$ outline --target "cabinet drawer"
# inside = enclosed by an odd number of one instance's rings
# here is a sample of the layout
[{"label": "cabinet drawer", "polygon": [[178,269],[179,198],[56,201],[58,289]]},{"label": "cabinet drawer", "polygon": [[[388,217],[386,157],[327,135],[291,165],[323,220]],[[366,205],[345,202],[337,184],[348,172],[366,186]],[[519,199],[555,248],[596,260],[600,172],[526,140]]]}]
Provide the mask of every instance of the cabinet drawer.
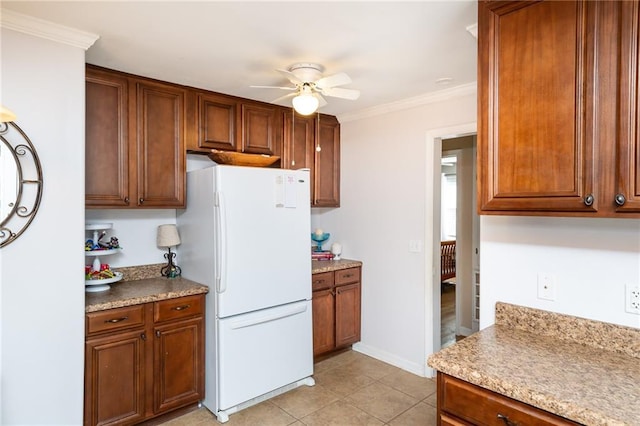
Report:
[{"label": "cabinet drawer", "polygon": [[576,425],[573,422],[523,403],[452,377],[445,375],[441,375],[443,396],[442,400],[442,410],[474,424],[494,425],[509,424],[546,426],[557,425]]},{"label": "cabinet drawer", "polygon": [[117,308],[104,311],[94,312],[86,314],[86,334],[89,335],[96,333],[136,327],[140,327],[144,325],[144,305],[136,305],[127,307]]},{"label": "cabinet drawer", "polygon": [[349,268],[347,269],[335,271],[335,285],[337,286],[351,283],[355,283],[360,281],[360,268]]},{"label": "cabinet drawer", "polygon": [[312,291],[321,290],[325,289],[330,288],[334,285],[334,272],[325,272],[323,273],[317,273],[312,275]]},{"label": "cabinet drawer", "polygon": [[201,315],[203,313],[204,295],[195,295],[193,296],[189,296],[165,300],[154,303],[154,322],[159,322]]}]

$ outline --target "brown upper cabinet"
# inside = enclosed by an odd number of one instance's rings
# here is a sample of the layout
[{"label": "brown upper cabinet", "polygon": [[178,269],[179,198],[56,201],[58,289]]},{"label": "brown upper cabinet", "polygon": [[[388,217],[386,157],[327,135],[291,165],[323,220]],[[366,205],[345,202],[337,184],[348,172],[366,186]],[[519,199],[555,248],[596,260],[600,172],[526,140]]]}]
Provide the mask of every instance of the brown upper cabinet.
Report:
[{"label": "brown upper cabinet", "polygon": [[87,65],[86,76],[86,146],[85,203],[88,208],[176,208],[185,206],[185,178],[186,164],[185,141],[185,113],[186,91],[179,87]]},{"label": "brown upper cabinet", "polygon": [[281,155],[282,147],[282,112],[279,107],[256,101],[248,100],[198,89],[189,88],[189,108],[194,108],[195,123],[191,123],[187,140],[187,151],[194,153],[206,153],[213,149],[228,151],[237,151],[245,153],[271,155]]},{"label": "brown upper cabinet", "polygon": [[86,208],[181,208],[185,206],[186,153],[207,154],[213,149],[263,155],[275,155],[281,159],[272,166],[290,169],[309,168],[311,172],[311,207],[340,207],[340,124],[335,116],[316,114],[310,116],[292,115],[292,109],[280,106],[137,76],[87,64],[86,74]]},{"label": "brown upper cabinet", "polygon": [[302,116],[289,111],[284,114],[284,150],[281,167],[291,169],[309,168],[311,172],[311,207],[339,207],[340,203],[340,125],[335,116],[323,115]]},{"label": "brown upper cabinet", "polygon": [[543,1],[527,2],[480,1],[478,37],[479,52],[478,89],[478,210],[482,214],[613,217],[640,217],[640,153],[638,149],[638,33],[638,2]]}]

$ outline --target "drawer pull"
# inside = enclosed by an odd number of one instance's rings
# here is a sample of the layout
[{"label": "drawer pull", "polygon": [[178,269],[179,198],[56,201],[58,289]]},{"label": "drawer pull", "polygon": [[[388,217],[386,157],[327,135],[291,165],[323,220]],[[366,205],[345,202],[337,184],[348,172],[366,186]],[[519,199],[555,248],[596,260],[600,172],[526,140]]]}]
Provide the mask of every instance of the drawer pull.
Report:
[{"label": "drawer pull", "polygon": [[172,308],[173,310],[178,311],[186,310],[186,309],[190,308],[190,305],[188,304],[186,305],[182,305]]},{"label": "drawer pull", "polygon": [[506,426],[517,426],[517,423],[510,420],[509,419],[508,417],[499,413],[497,416],[497,418],[503,421]]},{"label": "drawer pull", "polygon": [[105,319],[105,323],[117,323],[128,319],[128,317],[126,316],[123,317],[106,320]]},{"label": "drawer pull", "polygon": [[354,275],[352,274],[345,274],[344,277],[346,278],[350,278]]}]

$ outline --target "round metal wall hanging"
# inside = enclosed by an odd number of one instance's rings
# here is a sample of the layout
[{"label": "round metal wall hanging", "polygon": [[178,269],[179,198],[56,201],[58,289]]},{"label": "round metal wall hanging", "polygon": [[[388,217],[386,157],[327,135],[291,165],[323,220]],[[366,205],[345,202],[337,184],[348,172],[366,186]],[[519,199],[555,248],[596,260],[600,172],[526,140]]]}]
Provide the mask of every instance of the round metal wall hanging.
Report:
[{"label": "round metal wall hanging", "polygon": [[0,176],[0,247],[4,247],[12,242],[22,234],[33,220],[38,210],[42,194],[43,184],[43,177],[40,161],[34,146],[27,136],[19,126],[13,122],[0,122]]}]

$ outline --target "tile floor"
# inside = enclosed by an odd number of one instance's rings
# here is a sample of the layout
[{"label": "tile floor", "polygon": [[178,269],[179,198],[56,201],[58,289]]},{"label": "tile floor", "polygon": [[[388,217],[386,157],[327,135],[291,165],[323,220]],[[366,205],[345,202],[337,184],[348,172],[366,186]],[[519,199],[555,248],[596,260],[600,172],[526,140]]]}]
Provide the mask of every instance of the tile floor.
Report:
[{"label": "tile floor", "polygon": [[[373,425],[431,426],[436,425],[436,379],[423,378],[360,353],[351,350],[316,363],[314,377],[317,385],[311,387],[303,386],[231,415],[226,425],[233,426],[327,425],[340,426]],[[220,424],[213,415],[204,407],[164,423],[163,426],[199,426]]]}]

